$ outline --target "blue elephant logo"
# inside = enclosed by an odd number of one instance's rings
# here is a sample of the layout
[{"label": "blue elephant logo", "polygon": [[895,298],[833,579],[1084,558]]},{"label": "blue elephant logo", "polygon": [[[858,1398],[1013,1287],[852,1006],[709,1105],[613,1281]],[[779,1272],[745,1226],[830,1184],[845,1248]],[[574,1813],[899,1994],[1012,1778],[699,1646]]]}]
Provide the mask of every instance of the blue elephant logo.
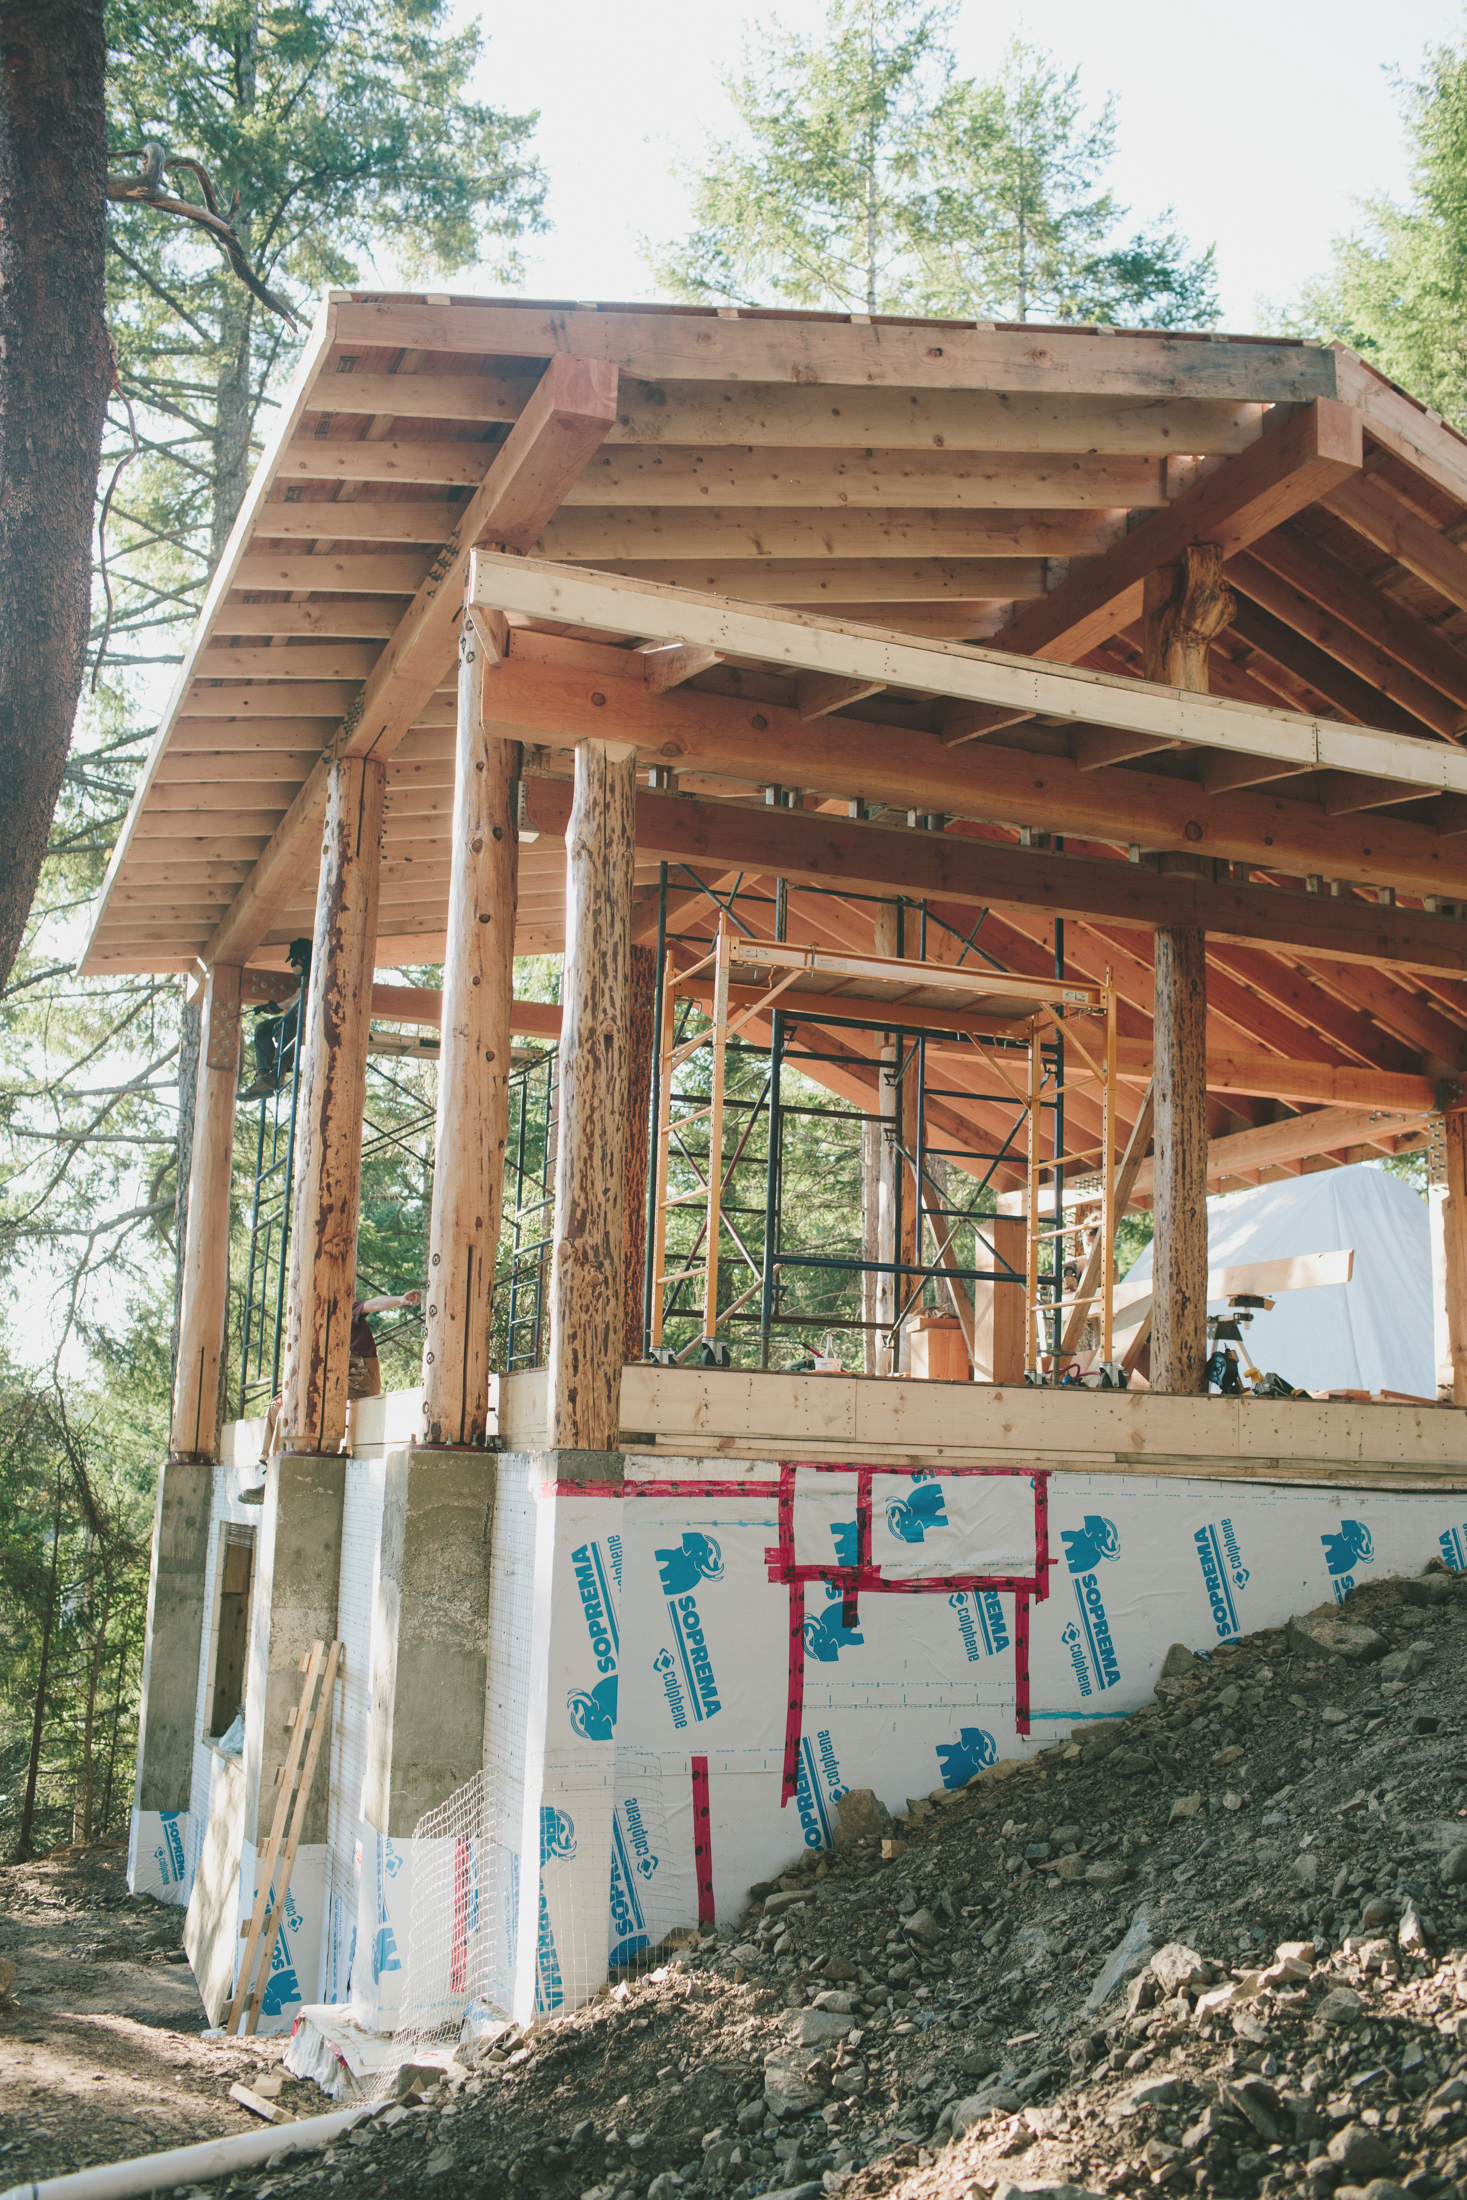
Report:
[{"label": "blue elephant logo", "polygon": [[847,1628],[843,1616],[843,1598],[838,1591],[832,1594],[823,1611],[804,1621],[804,1644],[806,1655],[822,1662],[837,1662],[841,1649],[863,1644],[864,1640],[858,1621]]},{"label": "blue elephant logo", "polygon": [[656,1551],[655,1555],[659,1568],[662,1592],[669,1597],[694,1591],[701,1579],[723,1580],[725,1569],[719,1545],[715,1539],[699,1531],[685,1531],[679,1547]]},{"label": "blue elephant logo", "polygon": [[963,1788],[975,1774],[993,1765],[997,1759],[997,1747],[993,1736],[984,1729],[963,1727],[957,1741],[935,1745],[943,1787],[951,1791]]},{"label": "blue elephant logo", "polygon": [[888,1524],[893,1534],[908,1544],[922,1544],[927,1529],[948,1526],[943,1488],[938,1479],[925,1477],[913,1481],[909,1498],[894,1497],[887,1501],[886,1511]]},{"label": "blue elephant logo", "polygon": [[601,1680],[593,1690],[572,1690],[568,1696],[567,1705],[572,1727],[578,1735],[589,1740],[603,1741],[613,1739],[617,1713],[617,1677],[614,1673]]},{"label": "blue elephant logo", "polygon": [[1324,1534],[1321,1538],[1330,1575],[1336,1577],[1349,1573],[1357,1563],[1367,1563],[1374,1560],[1373,1538],[1367,1526],[1362,1522],[1342,1519],[1337,1532]]},{"label": "blue elephant logo", "polygon": [[1061,1529],[1068,1567],[1071,1574],[1076,1575],[1093,1571],[1100,1560],[1117,1560],[1120,1550],[1120,1540],[1115,1523],[1098,1515],[1086,1515],[1082,1529]]},{"label": "blue elephant logo", "polygon": [[836,1550],[836,1563],[843,1568],[854,1569],[859,1565],[859,1521],[831,1522],[831,1532]]},{"label": "blue elephant logo", "polygon": [[568,1860],[575,1856],[577,1847],[574,1821],[566,1812],[554,1806],[541,1806],[541,1867],[551,1859]]}]

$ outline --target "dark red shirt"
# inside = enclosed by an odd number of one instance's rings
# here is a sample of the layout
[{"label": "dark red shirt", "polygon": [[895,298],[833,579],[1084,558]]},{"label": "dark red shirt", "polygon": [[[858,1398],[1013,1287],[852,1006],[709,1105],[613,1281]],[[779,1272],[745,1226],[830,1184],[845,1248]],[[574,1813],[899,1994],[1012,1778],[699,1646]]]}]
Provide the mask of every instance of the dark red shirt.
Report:
[{"label": "dark red shirt", "polygon": [[378,1357],[376,1341],[369,1321],[363,1309],[365,1302],[355,1302],[353,1306],[349,1348],[350,1355],[357,1358],[374,1359]]}]

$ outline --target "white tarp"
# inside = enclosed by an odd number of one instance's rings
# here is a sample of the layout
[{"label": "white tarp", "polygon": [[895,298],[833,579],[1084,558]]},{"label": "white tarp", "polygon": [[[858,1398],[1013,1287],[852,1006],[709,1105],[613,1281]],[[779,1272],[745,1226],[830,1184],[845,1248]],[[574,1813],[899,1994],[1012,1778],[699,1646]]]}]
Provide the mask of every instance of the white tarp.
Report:
[{"label": "white tarp", "polygon": [[[1428,1206],[1406,1183],[1367,1162],[1208,1199],[1210,1268],[1354,1248],[1352,1282],[1280,1294],[1272,1313],[1259,1312],[1244,1336],[1242,1351],[1260,1370],[1278,1372],[1299,1389],[1393,1390],[1427,1398],[1436,1396],[1432,1270]],[[1150,1276],[1152,1253],[1149,1245],[1128,1273],[1127,1282]],[[1210,1313],[1226,1312],[1225,1301],[1210,1303]]]}]

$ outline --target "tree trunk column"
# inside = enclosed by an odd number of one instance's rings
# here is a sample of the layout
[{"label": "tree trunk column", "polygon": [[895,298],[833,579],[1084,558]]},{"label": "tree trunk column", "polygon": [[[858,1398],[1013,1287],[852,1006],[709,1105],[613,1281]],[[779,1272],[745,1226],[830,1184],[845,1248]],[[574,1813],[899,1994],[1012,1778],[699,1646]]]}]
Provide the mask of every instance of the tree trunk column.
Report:
[{"label": "tree trunk column", "polygon": [[1447,1335],[1452,1371],[1453,1404],[1467,1406],[1467,1109],[1451,1109],[1444,1116],[1444,1135],[1447,1193],[1443,1214]]},{"label": "tree trunk column", "polygon": [[560,1077],[560,1135],[556,1170],[547,1403],[548,1447],[586,1452],[614,1452],[619,1437],[624,1318],[624,1199],[632,892],[635,843],[635,750],[585,739],[576,746],[574,800],[566,837],[568,854]]},{"label": "tree trunk column", "polygon": [[218,1412],[228,1287],[230,1193],[240,1037],[241,968],[222,965],[210,969],[205,982],[181,1274],[181,1306],[169,1453],[179,1459],[214,1461],[218,1454]]},{"label": "tree trunk column", "polygon": [[1198,927],[1159,929],[1155,935],[1154,1081],[1155,1133],[1151,1388],[1157,1391],[1194,1396],[1205,1392],[1208,1238],[1206,1204],[1206,1008],[1205,933]]},{"label": "tree trunk column", "polygon": [[508,1134],[511,1021],[518,856],[514,795],[519,745],[487,735],[484,723],[485,646],[466,620],[460,659],[451,878],[447,930],[424,1348],[423,1441],[430,1445],[481,1445],[486,1434],[490,1321]]},{"label": "tree trunk column", "polygon": [[335,1452],[345,1434],[350,1326],[354,1294],[367,1048],[378,911],[386,767],[372,760],[352,758],[336,763],[330,776],[305,1021],[298,1115],[298,1150],[290,1268],[280,1449],[296,1453]]}]

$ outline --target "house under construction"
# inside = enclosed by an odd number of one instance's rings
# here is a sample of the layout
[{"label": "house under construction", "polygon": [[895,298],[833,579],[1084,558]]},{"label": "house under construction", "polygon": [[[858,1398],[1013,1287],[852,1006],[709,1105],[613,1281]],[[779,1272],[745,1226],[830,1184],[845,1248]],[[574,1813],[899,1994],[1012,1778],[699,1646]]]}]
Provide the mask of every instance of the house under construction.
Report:
[{"label": "house under construction", "polygon": [[[727,310],[349,294],[328,299],[218,571],[111,864],[82,969],[185,973],[203,998],[172,1443],[159,1480],[132,1862],[134,1881],[191,1902],[189,1948],[216,2018],[264,1952],[254,2023],[348,2000],[369,2029],[399,2020],[412,1933],[404,1858],[418,1823],[480,1780],[482,1998],[522,2020],[577,2000],[671,1929],[737,1913],[752,1882],[832,1834],[844,1788],[920,1797],[1143,1697],[1171,1640],[1206,1647],[1389,1567],[1462,1556],[1467,1457],[1467,1157],[1458,1086],[1467,1046],[1467,442],[1346,350],[1289,341]],[[1209,1395],[1207,1192],[1420,1146],[1442,1180],[1453,1400]],[[365,1097],[371,1048],[438,1039],[421,1385],[347,1411]],[[288,992],[287,948],[312,938],[275,1242],[281,1406],[261,1489],[262,1398],[220,1430],[241,1015]],[[780,1195],[783,1141],[814,1087],[860,1148],[860,1242],[812,1244]],[[1114,1305],[1112,1241],[1130,1207],[1156,1218],[1149,1323]],[[515,955],[563,954],[560,1007],[514,999]],[[528,1193],[526,1059],[553,1066]],[[490,1351],[514,1210],[512,1350]],[[441,964],[441,992],[401,979]]]}]

